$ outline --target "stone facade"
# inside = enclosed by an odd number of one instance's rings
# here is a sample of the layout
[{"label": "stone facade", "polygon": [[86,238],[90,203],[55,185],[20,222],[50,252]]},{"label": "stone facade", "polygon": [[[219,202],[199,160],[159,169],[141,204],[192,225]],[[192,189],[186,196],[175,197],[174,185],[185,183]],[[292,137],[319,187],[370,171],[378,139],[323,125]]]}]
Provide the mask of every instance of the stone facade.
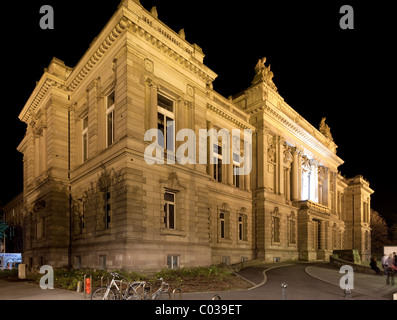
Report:
[{"label": "stone facade", "polygon": [[[358,249],[364,257],[370,254],[369,228],[370,196],[373,191],[361,176],[346,180],[336,170],[343,162],[336,154],[336,146],[324,121],[318,131],[284,102],[272,80],[273,73],[265,64],[265,58],[258,61],[252,86],[229,100],[213,90],[212,83],[218,76],[203,64],[204,54],[199,46],[186,42],[183,29],[177,34],[158,20],[155,8],[149,12],[140,5],[139,1],[125,0],[76,66],[72,69],[54,57],[18,117],[27,124],[26,134],[18,149],[23,154],[24,182],[23,199],[24,211],[24,262],[33,269],[45,263],[56,267],[93,268],[120,268],[148,271],[166,268],[240,262],[257,258],[269,261],[292,259],[309,260],[327,260],[334,249]],[[148,129],[159,128],[166,134],[167,120],[174,120],[174,134],[185,127],[195,133],[198,145],[199,129],[252,130],[252,170],[250,174],[236,177],[233,173],[233,164],[201,164],[196,153],[197,163],[149,164],[145,161],[144,152],[151,142],[144,138]],[[207,149],[209,158],[221,156],[210,145]],[[184,141],[166,141],[167,146],[174,144],[174,152]]]}]

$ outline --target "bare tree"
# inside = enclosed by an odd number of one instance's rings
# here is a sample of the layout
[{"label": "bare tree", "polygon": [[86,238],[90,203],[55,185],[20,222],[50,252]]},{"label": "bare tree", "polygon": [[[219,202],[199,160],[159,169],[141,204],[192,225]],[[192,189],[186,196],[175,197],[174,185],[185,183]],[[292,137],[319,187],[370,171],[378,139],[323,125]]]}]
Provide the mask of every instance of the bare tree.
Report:
[{"label": "bare tree", "polygon": [[373,210],[371,210],[371,242],[372,252],[375,253],[383,253],[383,246],[387,245],[389,242],[389,232],[388,227],[384,219],[377,211]]},{"label": "bare tree", "polygon": [[391,226],[390,231],[390,237],[391,243],[389,244],[393,245],[396,245],[397,243],[397,223],[395,223]]}]

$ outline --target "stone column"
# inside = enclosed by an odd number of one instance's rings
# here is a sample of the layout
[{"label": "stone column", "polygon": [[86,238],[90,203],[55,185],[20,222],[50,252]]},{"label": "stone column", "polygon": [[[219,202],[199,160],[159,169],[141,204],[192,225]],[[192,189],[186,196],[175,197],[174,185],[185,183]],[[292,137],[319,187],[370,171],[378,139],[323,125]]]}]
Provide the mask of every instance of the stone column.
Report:
[{"label": "stone column", "polygon": [[283,145],[282,140],[283,140],[281,136],[277,136],[276,139],[276,173],[275,171],[276,177],[276,188],[275,193],[280,194],[284,194],[284,176],[283,155]]},{"label": "stone column", "polygon": [[290,190],[291,184],[290,178],[291,180],[290,173],[290,169],[288,168],[287,167],[285,171],[286,177],[286,200],[291,200],[290,198],[291,192]]},{"label": "stone column", "polygon": [[[186,128],[186,111],[185,102],[183,99],[179,99],[177,102],[176,122],[175,125],[176,126],[175,131],[175,137],[180,130]],[[175,154],[178,149],[184,142],[182,141],[176,141],[176,143]]]},{"label": "stone column", "polygon": [[257,137],[257,148],[256,152],[257,162],[257,184],[258,188],[264,188],[266,184],[266,179],[265,181],[267,169],[267,150],[268,146],[267,139],[267,128],[263,127],[262,129],[258,129],[256,137]]},{"label": "stone column", "polygon": [[296,148],[294,148],[293,151],[292,171],[292,186],[291,184],[292,190],[292,200],[295,201],[299,199],[298,192],[299,187],[298,186],[298,152]]},{"label": "stone column", "polygon": [[151,83],[149,86],[150,93],[149,106],[149,111],[148,115],[149,119],[148,125],[149,123],[149,129],[157,129],[157,115],[158,113],[157,108],[158,104],[157,97],[158,89],[156,85]]},{"label": "stone column", "polygon": [[45,125],[43,128],[42,145],[42,153],[41,155],[43,163],[42,170],[45,173],[47,170],[47,128]]},{"label": "stone column", "polygon": [[34,179],[38,177],[40,173],[40,137],[39,135],[35,133],[34,144]]},{"label": "stone column", "polygon": [[302,154],[299,150],[298,152],[298,159],[297,163],[298,163],[297,169],[298,173],[297,176],[298,182],[297,187],[298,185],[298,200],[302,199]]},{"label": "stone column", "polygon": [[[234,175],[233,168],[233,147],[232,149],[233,138],[231,134],[229,137],[229,164],[225,164],[226,173],[227,175],[226,180],[227,184],[232,185],[233,185],[233,173]],[[223,161],[226,163],[225,158]]]},{"label": "stone column", "polygon": [[[244,189],[247,190],[251,190],[251,180],[250,178],[252,173],[252,169],[251,168],[251,172],[243,176],[244,185]],[[251,156],[250,154],[244,154],[244,165],[245,167],[246,163],[249,163],[249,161],[252,161]],[[252,165],[253,167],[253,162]],[[253,150],[252,151],[253,153]]]},{"label": "stone column", "polygon": [[310,192],[311,194],[310,196],[311,200],[318,203],[318,162],[315,160],[313,160],[312,167],[311,188]]},{"label": "stone column", "polygon": [[319,241],[320,239],[319,248],[321,250],[325,250],[325,222],[321,220],[319,222],[318,220],[319,234]]},{"label": "stone column", "polygon": [[[213,179],[214,178],[214,174],[213,155],[213,146],[211,143],[212,141],[213,140],[208,137],[207,138],[207,166],[208,170],[207,171],[209,176]],[[213,128],[213,124],[209,121],[207,121],[207,131],[208,131]]]}]

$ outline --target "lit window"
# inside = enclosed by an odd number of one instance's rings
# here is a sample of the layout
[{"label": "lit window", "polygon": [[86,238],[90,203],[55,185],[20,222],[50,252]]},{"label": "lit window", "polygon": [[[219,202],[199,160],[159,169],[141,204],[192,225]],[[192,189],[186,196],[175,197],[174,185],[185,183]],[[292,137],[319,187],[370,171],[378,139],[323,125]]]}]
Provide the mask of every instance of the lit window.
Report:
[{"label": "lit window", "polygon": [[114,122],[115,124],[114,112],[115,98],[115,94],[113,91],[107,98],[107,102],[106,121],[106,127],[107,143],[107,147],[111,146],[113,144],[114,140],[114,135],[115,129]]},{"label": "lit window", "polygon": [[213,163],[214,169],[214,179],[218,181],[218,182],[222,182],[222,148],[220,145],[216,144],[214,144],[213,147],[213,155],[214,159]]},{"label": "lit window", "polygon": [[240,186],[240,175],[237,174],[237,171],[240,166],[240,157],[238,153],[234,152],[233,153],[233,183],[235,186],[239,188]]},{"label": "lit window", "polygon": [[158,93],[158,130],[162,131],[162,136],[158,137],[158,142],[161,147],[168,151],[173,152],[175,151],[174,140],[175,135],[174,112],[174,102],[166,97]]},{"label": "lit window", "polygon": [[88,158],[88,116],[87,116],[81,121],[83,122],[82,141],[82,161],[85,162]]},{"label": "lit window", "polygon": [[220,237],[221,239],[225,239],[225,216],[224,212],[221,212],[219,217],[220,219]]}]

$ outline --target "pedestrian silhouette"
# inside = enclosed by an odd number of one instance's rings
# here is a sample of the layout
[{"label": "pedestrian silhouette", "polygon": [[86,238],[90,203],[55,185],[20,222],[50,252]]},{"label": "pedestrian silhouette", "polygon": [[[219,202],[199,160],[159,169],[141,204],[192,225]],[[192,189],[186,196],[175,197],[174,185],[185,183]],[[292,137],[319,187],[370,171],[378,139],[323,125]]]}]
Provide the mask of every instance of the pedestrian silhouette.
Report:
[{"label": "pedestrian silhouette", "polygon": [[381,260],[382,265],[384,272],[385,275],[387,275],[388,261],[387,263],[389,256],[386,254],[385,253]]},{"label": "pedestrian silhouette", "polygon": [[377,262],[375,257],[372,257],[371,260],[370,265],[371,269],[375,271],[378,275],[382,276],[382,272],[381,271],[377,265]]},{"label": "pedestrian silhouette", "polygon": [[388,285],[394,285],[394,274],[397,270],[397,268],[394,264],[394,259],[393,254],[390,254],[388,259],[387,261],[388,265],[386,283]]}]

